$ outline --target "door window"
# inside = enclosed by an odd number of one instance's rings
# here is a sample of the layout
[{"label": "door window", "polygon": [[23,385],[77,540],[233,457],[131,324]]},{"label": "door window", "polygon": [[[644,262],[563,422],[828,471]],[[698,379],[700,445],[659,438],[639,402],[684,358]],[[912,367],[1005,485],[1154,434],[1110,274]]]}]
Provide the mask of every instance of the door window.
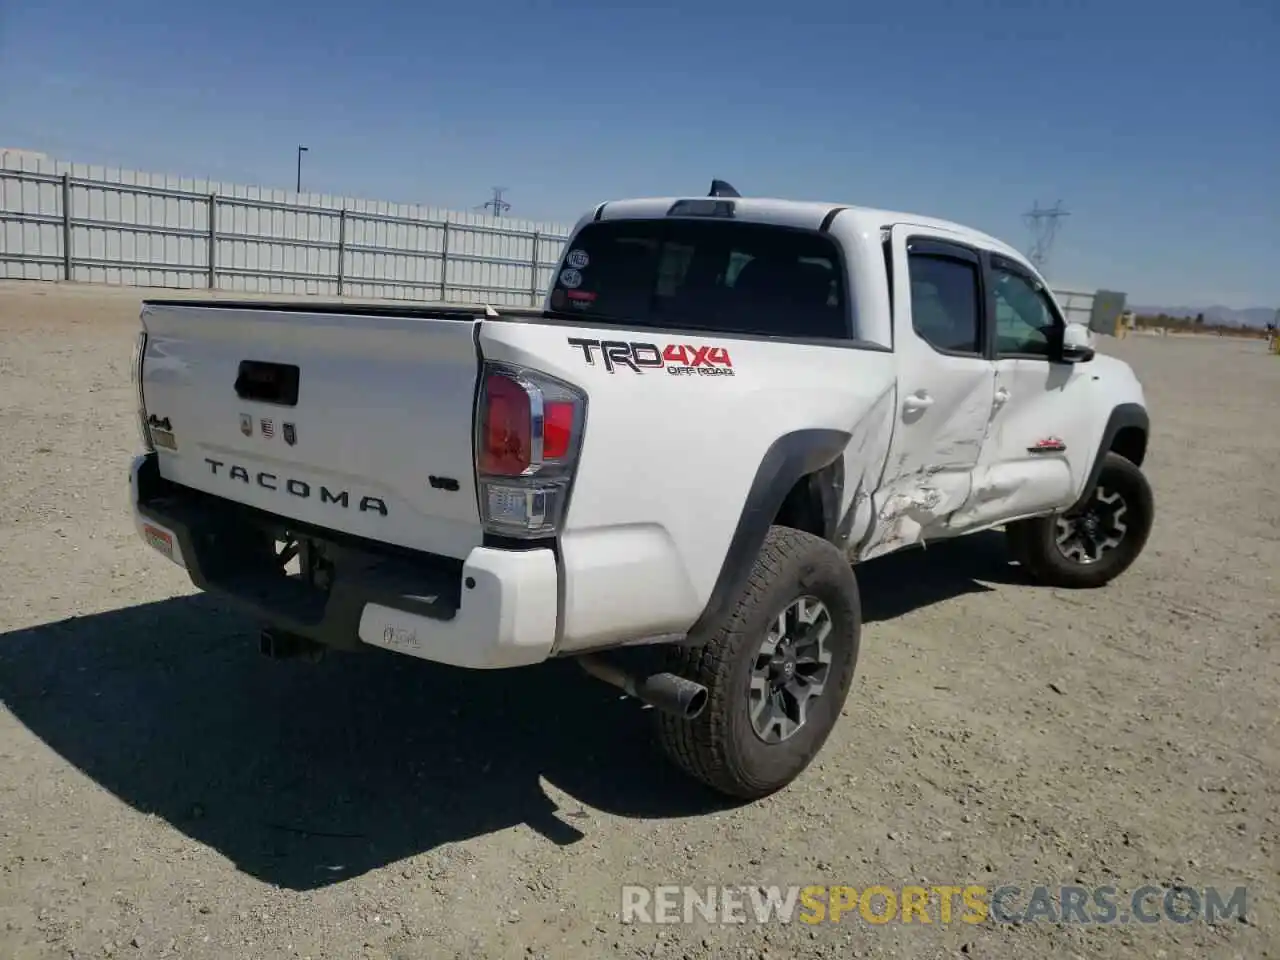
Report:
[{"label": "door window", "polygon": [[993,269],[994,287],[996,342],[998,356],[1014,355],[1050,358],[1062,336],[1062,325],[1051,307],[1047,296],[1042,287],[1022,274],[1001,265],[997,261]]},{"label": "door window", "polygon": [[983,352],[978,272],[977,262],[931,253],[908,250],[908,268],[910,277],[912,322],[915,333],[937,350],[944,353],[981,356]]}]

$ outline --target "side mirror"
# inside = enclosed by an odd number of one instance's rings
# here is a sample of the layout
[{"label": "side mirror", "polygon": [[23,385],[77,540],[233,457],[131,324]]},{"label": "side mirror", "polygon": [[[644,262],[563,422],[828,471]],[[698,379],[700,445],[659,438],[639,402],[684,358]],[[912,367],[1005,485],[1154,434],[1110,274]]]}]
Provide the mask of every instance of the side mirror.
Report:
[{"label": "side mirror", "polygon": [[1076,322],[1069,322],[1065,326],[1059,360],[1068,363],[1075,363],[1088,362],[1094,358],[1096,351],[1092,344],[1092,336],[1087,326]]}]

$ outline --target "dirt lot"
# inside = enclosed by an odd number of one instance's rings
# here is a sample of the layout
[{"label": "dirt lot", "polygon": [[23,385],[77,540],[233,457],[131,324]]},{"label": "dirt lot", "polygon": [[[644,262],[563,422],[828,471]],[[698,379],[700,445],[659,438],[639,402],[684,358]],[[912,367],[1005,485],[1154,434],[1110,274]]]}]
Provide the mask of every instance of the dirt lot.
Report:
[{"label": "dirt lot", "polygon": [[[378,653],[308,665],[272,663],[257,655],[255,627],[194,592],[185,576],[135,540],[127,511],[126,465],[136,446],[128,372],[139,292],[0,283],[0,526],[0,957],[546,957],[561,960],[631,957],[1280,957],[1280,538],[1280,361],[1255,340],[1135,337],[1103,346],[1134,364],[1147,386],[1155,430],[1148,466],[1158,499],[1157,529],[1140,564],[1106,590],[1082,595],[1027,586],[1005,558],[998,533],[874,562],[859,570],[869,626],[847,714],[815,767],[790,789],[757,805],[728,808],[670,772],[647,743],[645,715],[566,663],[501,674],[467,674]],[[618,919],[621,884],[743,884],[1114,885],[1123,896],[1144,884],[1249,887],[1245,921],[1089,926],[869,923],[852,914],[836,925],[623,926]]]}]

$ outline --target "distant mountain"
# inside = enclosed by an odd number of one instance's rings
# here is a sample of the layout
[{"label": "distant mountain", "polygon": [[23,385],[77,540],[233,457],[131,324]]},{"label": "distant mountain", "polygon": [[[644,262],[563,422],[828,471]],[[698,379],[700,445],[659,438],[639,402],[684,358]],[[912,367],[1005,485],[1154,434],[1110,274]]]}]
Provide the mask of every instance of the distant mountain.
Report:
[{"label": "distant mountain", "polygon": [[1276,308],[1256,307],[1241,309],[1235,309],[1222,306],[1213,306],[1200,308],[1175,306],[1131,306],[1135,314],[1153,316],[1163,314],[1170,317],[1181,317],[1192,318],[1203,312],[1206,322],[1239,326],[1262,327],[1276,319]]}]

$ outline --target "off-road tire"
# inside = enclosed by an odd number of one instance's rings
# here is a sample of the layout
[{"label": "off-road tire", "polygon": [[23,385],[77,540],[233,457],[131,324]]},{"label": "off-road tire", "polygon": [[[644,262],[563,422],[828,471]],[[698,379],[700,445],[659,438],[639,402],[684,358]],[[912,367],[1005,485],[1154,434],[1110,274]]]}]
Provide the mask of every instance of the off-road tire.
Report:
[{"label": "off-road tire", "polygon": [[[822,747],[839,718],[853,680],[862,632],[860,598],[853,570],[839,549],[824,539],[795,529],[775,526],[770,528],[754,564],[748,585],[726,621],[704,646],[669,648],[665,668],[708,687],[708,701],[701,714],[690,720],[656,712],[658,742],[666,755],[683,771],[725,795],[747,800],[763,797],[786,786],[804,771]],[[795,599],[812,595],[826,606],[833,625],[825,643],[832,656],[825,689],[815,700],[801,728],[781,743],[767,743],[754,732],[748,709],[748,690],[757,653],[773,622]]]},{"label": "off-road tire", "polygon": [[1123,573],[1134,563],[1145,547],[1154,521],[1154,496],[1149,483],[1139,467],[1115,452],[1107,452],[1104,457],[1102,468],[1088,496],[1093,497],[1099,488],[1119,492],[1126,505],[1126,531],[1119,545],[1105,552],[1096,561],[1086,564],[1068,558],[1057,546],[1057,516],[1050,516],[1018,521],[1005,529],[1011,553],[1033,580],[1043,585],[1074,589],[1088,589],[1101,587]]}]

